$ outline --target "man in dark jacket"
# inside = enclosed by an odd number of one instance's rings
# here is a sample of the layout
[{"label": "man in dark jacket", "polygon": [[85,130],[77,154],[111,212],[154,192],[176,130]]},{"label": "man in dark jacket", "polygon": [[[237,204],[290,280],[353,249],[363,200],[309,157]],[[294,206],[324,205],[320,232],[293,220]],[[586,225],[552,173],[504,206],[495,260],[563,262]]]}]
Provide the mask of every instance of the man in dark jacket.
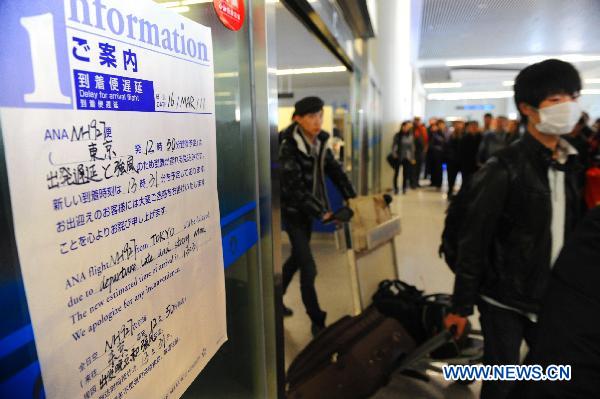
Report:
[{"label": "man in dark jacket", "polygon": [[[550,275],[551,268],[566,238],[570,235],[582,213],[580,178],[581,168],[578,162],[576,150],[559,136],[570,133],[582,113],[576,100],[581,89],[581,82],[578,72],[571,64],[557,60],[546,60],[523,69],[516,78],[514,87],[516,104],[527,125],[528,132],[523,138],[497,153],[472,177],[467,194],[468,206],[459,236],[454,293],[454,313],[448,317],[446,325],[461,327],[465,317],[473,313],[473,305],[478,304],[484,341],[484,362],[490,365],[519,363],[520,347],[524,338],[530,346],[535,344],[536,322]],[[481,398],[506,398],[512,386],[510,381],[483,381]]]},{"label": "man in dark jacket", "polygon": [[478,152],[482,137],[481,133],[479,129],[479,125],[477,121],[472,120],[467,122],[466,127],[466,134],[461,138],[459,149],[459,153],[461,166],[460,167],[463,183],[468,182],[479,167],[477,159]]},{"label": "man in dark jacket", "polygon": [[[279,157],[281,165],[281,186],[282,218],[291,243],[291,255],[283,267],[283,282],[284,294],[296,270],[300,270],[300,284],[302,299],[312,323],[313,336],[325,327],[326,313],[320,309],[315,288],[315,279],[317,274],[316,265],[310,249],[310,243],[313,220],[318,219],[325,220],[331,216],[325,182],[325,176],[329,177],[337,187],[345,199],[356,197],[355,191],[340,164],[336,161],[329,145],[330,135],[321,130],[323,118],[323,101],[316,97],[307,97],[295,103],[294,122],[282,133]],[[291,310],[285,308],[284,313],[291,316]]]},{"label": "man in dark jacket", "polygon": [[568,365],[572,367],[570,381],[543,382],[544,381],[520,382],[512,393],[510,398],[527,399],[600,398],[600,320],[597,316],[600,312],[600,224],[600,206],[586,215],[563,250],[554,267],[540,315],[537,340],[531,349],[526,360],[526,364],[538,364],[545,368],[551,365]]}]

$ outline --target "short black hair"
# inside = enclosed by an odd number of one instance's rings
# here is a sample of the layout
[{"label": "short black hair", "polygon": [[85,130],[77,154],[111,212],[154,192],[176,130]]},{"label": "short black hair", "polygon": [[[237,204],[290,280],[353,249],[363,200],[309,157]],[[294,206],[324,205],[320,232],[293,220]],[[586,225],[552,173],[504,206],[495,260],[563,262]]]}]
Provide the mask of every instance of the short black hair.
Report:
[{"label": "short black hair", "polygon": [[550,59],[533,64],[521,70],[515,80],[514,89],[515,103],[521,115],[523,121],[526,121],[526,116],[522,114],[519,108],[519,104],[524,103],[537,108],[541,102],[549,96],[557,94],[562,94],[575,95],[581,90],[582,86],[580,75],[574,66],[567,62],[556,59]]},{"label": "short black hair", "polygon": [[489,118],[493,118],[493,115],[490,113],[485,113],[484,116],[484,118],[489,117]]},{"label": "short black hair", "polygon": [[306,97],[302,99],[295,103],[295,107],[294,111],[293,116],[303,116],[312,113],[318,112],[323,109],[324,103],[322,99],[314,96],[309,96],[311,97]]}]

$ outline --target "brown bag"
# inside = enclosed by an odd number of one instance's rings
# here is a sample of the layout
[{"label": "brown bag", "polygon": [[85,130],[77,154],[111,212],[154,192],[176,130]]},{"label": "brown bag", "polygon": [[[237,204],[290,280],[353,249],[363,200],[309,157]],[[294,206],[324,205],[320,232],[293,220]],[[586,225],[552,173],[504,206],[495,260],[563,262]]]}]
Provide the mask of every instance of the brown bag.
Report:
[{"label": "brown bag", "polygon": [[302,351],[292,363],[287,373],[287,397],[293,399],[315,399],[319,398],[336,399],[356,399],[368,397],[387,382],[389,376],[400,358],[415,348],[415,342],[397,320],[385,317],[371,306],[358,316],[346,316],[323,331]]},{"label": "brown bag", "polygon": [[371,196],[362,196],[349,200],[349,207],[354,211],[354,216],[351,222],[351,228],[353,244],[353,249],[358,252],[363,251],[367,249],[367,232],[381,224],[391,219],[392,215],[390,209],[382,195],[373,195]]}]

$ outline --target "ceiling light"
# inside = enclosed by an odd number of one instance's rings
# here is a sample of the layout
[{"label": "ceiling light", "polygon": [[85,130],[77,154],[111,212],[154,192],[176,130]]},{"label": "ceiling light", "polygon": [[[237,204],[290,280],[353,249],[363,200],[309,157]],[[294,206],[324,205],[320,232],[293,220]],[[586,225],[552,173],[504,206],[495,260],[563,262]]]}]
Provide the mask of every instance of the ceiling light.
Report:
[{"label": "ceiling light", "polygon": [[[539,62],[551,58],[556,58],[567,62],[576,63],[600,61],[600,55],[568,54],[564,54],[560,55],[538,55],[514,57],[484,58],[461,59],[449,60],[444,63],[447,67],[470,66],[500,65],[509,64],[530,64]],[[423,61],[427,64],[427,59]]]},{"label": "ceiling light", "polygon": [[506,87],[510,87],[514,86],[515,81],[504,81],[503,80],[502,85]]},{"label": "ceiling light", "polygon": [[477,66],[492,65],[515,64],[529,64],[541,61],[549,57],[545,56],[528,56],[524,57],[518,57],[496,58],[483,58],[465,59],[461,59],[446,61],[445,65],[450,67],[463,66]]},{"label": "ceiling light", "polygon": [[600,94],[600,89],[585,89],[580,91],[581,94],[592,95],[596,95]]},{"label": "ceiling light", "polygon": [[190,8],[187,6],[180,6],[178,7],[169,7],[168,9],[175,12],[180,13],[185,13],[190,11]]},{"label": "ceiling light", "polygon": [[441,89],[454,88],[458,88],[462,87],[462,83],[460,82],[441,82],[439,83],[429,83],[423,84],[423,87],[427,89]]},{"label": "ceiling light", "polygon": [[590,84],[595,84],[600,83],[600,78],[588,78],[590,79],[585,79],[584,82]]},{"label": "ceiling light", "polygon": [[178,1],[173,1],[161,3],[159,4],[166,8],[172,7],[185,6],[198,4],[213,3],[213,0],[182,0]]},{"label": "ceiling light", "polygon": [[238,77],[238,72],[223,72],[219,73],[215,73],[215,78],[229,78]]},{"label": "ceiling light", "polygon": [[514,95],[513,91],[484,91],[482,92],[462,92],[440,93],[436,93],[428,94],[427,97],[428,100],[457,100],[480,99],[486,99],[509,98]]},{"label": "ceiling light", "polygon": [[293,75],[310,74],[328,73],[339,72],[344,72],[348,69],[344,66],[335,66],[333,67],[315,67],[309,68],[287,69],[283,69],[277,70],[277,76]]},{"label": "ceiling light", "polygon": [[172,1],[168,2],[160,3],[158,4],[164,7],[173,7],[182,6],[181,1]]},{"label": "ceiling light", "polygon": [[218,97],[227,97],[231,96],[232,93],[227,91],[224,91],[220,92],[215,92],[215,96]]}]

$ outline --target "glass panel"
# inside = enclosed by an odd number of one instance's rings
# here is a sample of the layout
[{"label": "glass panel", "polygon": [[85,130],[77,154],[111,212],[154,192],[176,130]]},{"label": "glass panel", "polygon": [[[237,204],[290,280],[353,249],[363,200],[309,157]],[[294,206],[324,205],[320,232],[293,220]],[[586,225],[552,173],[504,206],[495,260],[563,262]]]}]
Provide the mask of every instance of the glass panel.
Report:
[{"label": "glass panel", "polygon": [[[236,33],[224,27],[216,15],[212,2],[188,5],[189,10],[182,15],[211,28],[214,54],[217,138],[218,184],[224,251],[236,251],[234,247],[245,238],[256,242],[256,184],[255,141],[252,130],[251,85],[249,71],[250,42],[249,38],[250,12],[246,8],[246,20],[242,29]],[[257,249],[254,244],[251,249],[226,268],[227,323],[229,340],[185,393],[183,398],[265,398],[266,387],[263,334],[262,299]],[[249,239],[253,229],[255,235]]]},{"label": "glass panel", "polygon": [[352,32],[345,19],[341,10],[336,2],[332,0],[318,0],[310,3],[314,9],[324,22],[335,38],[346,51],[350,59],[354,61],[353,56],[353,51],[352,47],[354,38]]}]

